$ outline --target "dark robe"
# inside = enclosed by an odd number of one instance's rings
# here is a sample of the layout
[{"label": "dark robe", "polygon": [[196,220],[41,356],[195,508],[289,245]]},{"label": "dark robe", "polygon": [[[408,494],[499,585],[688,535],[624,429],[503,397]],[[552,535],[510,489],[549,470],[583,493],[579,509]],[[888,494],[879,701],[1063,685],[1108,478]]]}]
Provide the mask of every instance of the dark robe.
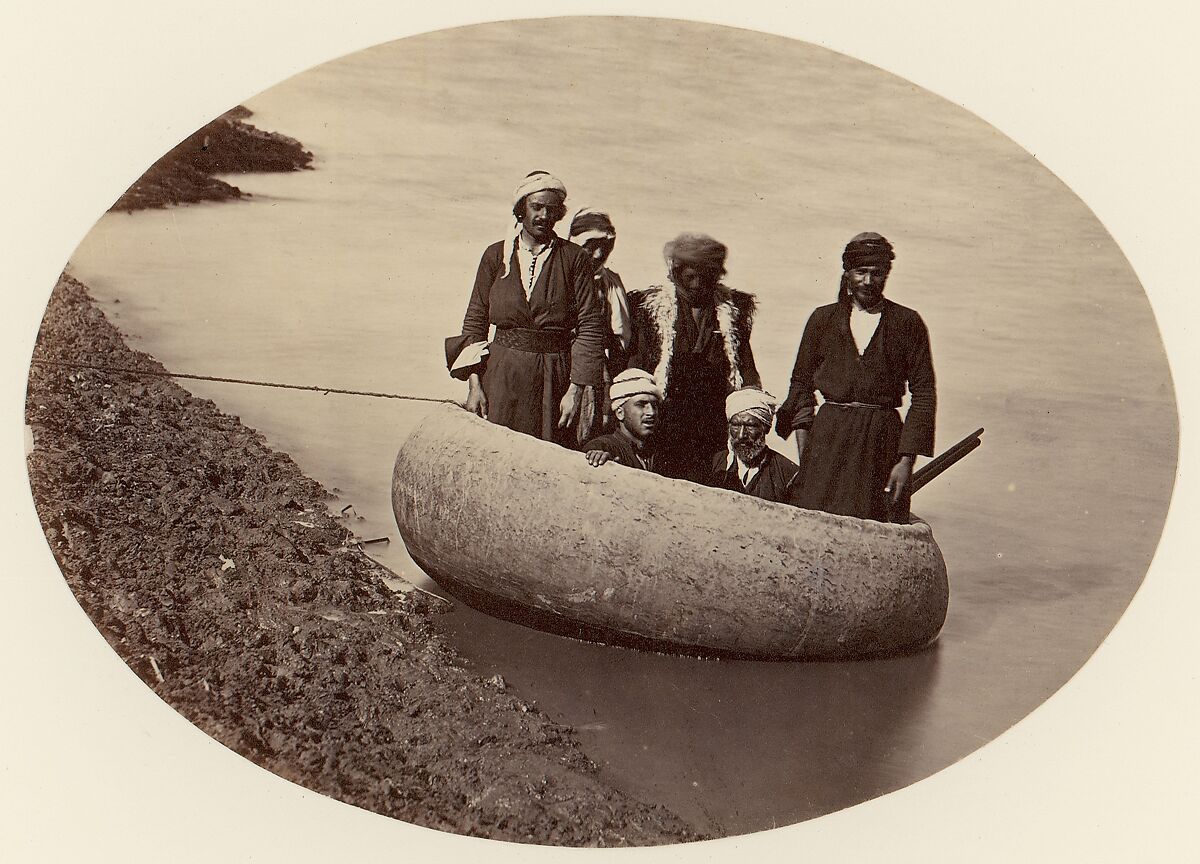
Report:
[{"label": "dark robe", "polygon": [[[488,420],[523,433],[572,447],[573,429],[558,430],[558,407],[570,384],[602,386],[607,323],[604,318],[604,303],[594,280],[594,260],[579,246],[557,238],[527,301],[522,286],[517,253],[514,247],[509,274],[503,276],[503,242],[490,245],[482,256],[462,327],[462,344],[487,340],[490,324],[498,328],[482,367],[482,387],[487,400]],[[520,347],[502,344],[508,335],[519,338]]]},{"label": "dark robe", "polygon": [[[809,430],[791,502],[797,506],[881,521],[889,520],[890,496],[884,491],[891,471],[902,455],[933,455],[937,390],[927,328],[915,311],[885,299],[879,326],[860,357],[849,327],[850,307],[846,301],[819,307],[810,317],[801,340],[787,398],[777,413],[776,430],[785,439],[798,429]],[[907,390],[912,394],[911,405],[902,422],[898,409]],[[907,521],[907,507],[902,504],[891,518]],[[819,391],[825,401],[814,417],[815,391]],[[849,402],[877,407],[848,407]]]},{"label": "dark robe", "polygon": [[[626,351],[621,333],[614,331],[612,324],[614,313],[614,296],[627,312],[628,306],[627,294],[619,274],[603,266],[595,274],[595,281],[604,301],[606,329],[604,385],[595,389],[590,434],[597,435],[616,430],[617,422],[610,406],[609,389],[613,378],[627,367]],[[581,434],[583,430],[583,417],[581,416]]]},{"label": "dark robe", "polygon": [[694,320],[692,309],[680,303],[673,285],[629,292],[632,333],[626,367],[650,371],[665,389],[661,416],[655,433],[661,474],[706,484],[714,454],[725,449],[728,434],[724,400],[732,390],[748,386],[762,386],[749,343],[755,307],[753,296],[719,284],[713,304],[701,309],[699,321]]},{"label": "dark robe", "polygon": [[599,436],[588,441],[581,449],[585,453],[594,450],[601,450],[610,454],[612,461],[635,469],[656,471],[655,450],[647,444],[640,453],[641,459],[639,459],[639,452],[635,446],[625,435],[619,431],[611,434]]},{"label": "dark robe", "polygon": [[713,457],[709,481],[710,486],[751,495],[765,500],[782,503],[788,502],[799,467],[785,456],[768,447],[757,473],[752,477],[748,486],[743,486],[739,475],[740,466],[736,459],[729,465],[729,452],[719,453]]}]

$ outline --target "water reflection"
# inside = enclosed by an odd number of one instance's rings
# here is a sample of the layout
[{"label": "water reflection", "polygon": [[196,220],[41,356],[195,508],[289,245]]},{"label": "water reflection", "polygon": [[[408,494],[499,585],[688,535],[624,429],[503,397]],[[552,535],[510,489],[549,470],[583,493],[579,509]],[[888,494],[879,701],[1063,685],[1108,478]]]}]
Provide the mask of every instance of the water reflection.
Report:
[{"label": "water reflection", "polygon": [[482,614],[461,603],[441,620],[447,634],[481,673],[502,675],[518,692],[535,694],[541,708],[556,719],[576,726],[587,751],[616,785],[648,800],[659,801],[711,831],[735,833],[769,828],[837,810],[902,787],[910,781],[911,753],[925,748],[932,726],[924,722],[940,664],[937,646],[906,657],[845,663],[792,663],[694,659],[591,644],[538,632]]}]

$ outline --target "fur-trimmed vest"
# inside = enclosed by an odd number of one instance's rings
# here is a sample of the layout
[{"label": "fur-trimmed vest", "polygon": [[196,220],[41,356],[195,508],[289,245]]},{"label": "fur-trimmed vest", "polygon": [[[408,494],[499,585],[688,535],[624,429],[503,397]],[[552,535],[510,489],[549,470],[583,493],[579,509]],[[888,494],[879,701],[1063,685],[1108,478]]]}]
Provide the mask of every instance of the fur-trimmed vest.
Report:
[{"label": "fur-trimmed vest", "polygon": [[[629,364],[652,372],[665,393],[669,390],[680,308],[675,287],[671,285],[658,285],[629,292],[634,342],[631,346]],[[729,391],[746,386],[761,386],[750,346],[750,337],[756,305],[754,296],[719,284],[716,289],[715,319],[720,338]]]}]

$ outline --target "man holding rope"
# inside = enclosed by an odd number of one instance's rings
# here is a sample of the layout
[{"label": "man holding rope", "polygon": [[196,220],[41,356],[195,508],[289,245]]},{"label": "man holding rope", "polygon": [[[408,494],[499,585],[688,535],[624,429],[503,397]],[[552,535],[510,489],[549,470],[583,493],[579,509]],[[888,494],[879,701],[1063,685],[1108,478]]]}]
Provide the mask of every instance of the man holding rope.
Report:
[{"label": "man holding rope", "polygon": [[[584,249],[555,235],[554,227],[565,215],[566,189],[562,182],[545,171],[534,171],[518,184],[511,198],[515,222],[504,239],[487,247],[481,259],[463,322],[462,335],[446,340],[446,360],[452,376],[469,381],[466,409],[510,429],[567,446],[575,446],[575,423],[584,397],[593,398],[594,388],[603,385],[605,329],[604,302],[596,288],[594,260]],[[489,327],[495,325],[495,336],[488,342]]]}]

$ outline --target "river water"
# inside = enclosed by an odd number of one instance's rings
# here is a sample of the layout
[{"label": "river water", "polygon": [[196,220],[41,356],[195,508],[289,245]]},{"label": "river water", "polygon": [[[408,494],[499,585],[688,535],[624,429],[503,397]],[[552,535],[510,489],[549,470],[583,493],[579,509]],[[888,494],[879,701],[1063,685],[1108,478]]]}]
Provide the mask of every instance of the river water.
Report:
[{"label": "river water", "polygon": [[[572,204],[610,210],[620,234],[611,263],[630,286],[662,282],[661,243],[683,230],[706,230],[730,246],[727,282],[760,298],[752,345],[767,388],[782,396],[802,325],[811,309],[834,298],[843,243],[859,230],[880,230],[898,247],[888,295],[921,311],[931,331],[939,383],[939,450],[982,425],[985,445],[918,495],[914,509],[932,524],[950,570],[952,606],[940,643],[918,656],[868,662],[824,664],[701,661],[579,643],[505,624],[459,605],[443,621],[451,641],[483,675],[497,674],[552,716],[572,725],[607,777],[636,796],[666,804],[709,831],[736,833],[787,824],[858,803],[924,778],[993,739],[1051,695],[1084,663],[1120,616],[1145,574],[1165,519],[1176,465],[1177,425],[1169,370],[1149,304],[1120,250],[1082,202],[1032,157],[967,111],[874,68],[804,43],[739,30],[643,19],[555,19],[438,32],[378,47],[309,71],[247,101],[257,125],[297,137],[317,155],[314,172],[232,178],[253,200],[102,217],[69,265],[136,344],[176,371],[438,397],[464,395],[444,371],[441,339],[458,331],[478,256],[508,226],[509,191],[527,171],[544,167],[565,178]],[[388,484],[396,450],[428,404],[184,381],[258,430],[353,507],[360,537],[391,536],[376,555],[412,583],[437,590],[406,556],[391,516]]]}]

